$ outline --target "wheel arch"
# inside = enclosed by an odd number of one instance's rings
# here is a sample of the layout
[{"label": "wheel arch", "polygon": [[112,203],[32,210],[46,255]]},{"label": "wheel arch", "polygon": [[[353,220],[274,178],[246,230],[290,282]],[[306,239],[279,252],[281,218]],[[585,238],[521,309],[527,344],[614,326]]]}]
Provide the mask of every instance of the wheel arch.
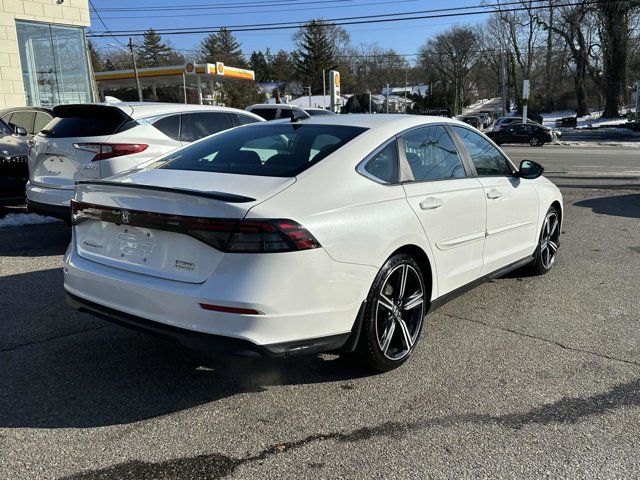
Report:
[{"label": "wheel arch", "polygon": [[395,250],[389,257],[390,258],[397,254],[406,254],[414,258],[420,267],[425,281],[427,284],[425,287],[426,291],[432,292],[430,294],[429,302],[433,300],[435,283],[434,272],[430,259],[426,252],[419,246],[414,244],[407,244]]},{"label": "wheel arch", "polygon": [[558,212],[560,226],[562,227],[563,223],[563,209],[561,204],[558,200],[554,200],[551,204],[550,207],[554,207]]}]

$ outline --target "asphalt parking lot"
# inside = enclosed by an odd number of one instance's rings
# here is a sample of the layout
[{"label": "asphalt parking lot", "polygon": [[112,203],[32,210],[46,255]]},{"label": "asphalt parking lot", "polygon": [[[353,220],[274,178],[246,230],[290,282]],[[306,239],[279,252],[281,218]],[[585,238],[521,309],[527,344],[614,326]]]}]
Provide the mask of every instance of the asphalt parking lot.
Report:
[{"label": "asphalt parking lot", "polygon": [[528,158],[545,164],[546,175],[563,189],[566,216],[557,264],[549,275],[533,278],[519,271],[480,286],[427,317],[421,342],[412,359],[397,371],[375,376],[347,360],[328,355],[282,360],[227,358],[195,353],[69,310],[63,299],[61,259],[70,237],[67,228],[59,223],[0,229],[0,479],[74,479],[317,478],[543,478],[639,478],[640,466],[640,148],[546,146],[541,148],[511,147],[504,149],[516,160]]}]

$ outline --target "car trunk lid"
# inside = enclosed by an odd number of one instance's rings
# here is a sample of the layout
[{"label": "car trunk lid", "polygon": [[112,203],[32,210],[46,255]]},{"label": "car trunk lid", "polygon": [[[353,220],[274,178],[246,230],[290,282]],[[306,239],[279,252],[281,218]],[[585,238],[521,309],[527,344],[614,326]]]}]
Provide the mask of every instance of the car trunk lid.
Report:
[{"label": "car trunk lid", "polygon": [[295,182],[294,178],[261,177],[203,172],[195,172],[156,169],[117,177],[118,181],[82,181],[77,186],[74,209],[82,208],[86,216],[77,221],[74,230],[77,251],[81,257],[109,266],[142,274],[181,282],[202,283],[213,273],[224,252],[200,240],[198,236],[210,226],[242,219],[251,207],[276,194]]}]

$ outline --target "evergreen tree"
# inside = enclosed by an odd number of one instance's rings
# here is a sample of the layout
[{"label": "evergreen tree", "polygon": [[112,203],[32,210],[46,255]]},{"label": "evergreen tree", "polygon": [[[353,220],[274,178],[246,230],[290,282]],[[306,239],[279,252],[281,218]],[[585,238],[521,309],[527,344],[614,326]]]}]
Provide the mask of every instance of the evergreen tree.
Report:
[{"label": "evergreen tree", "polygon": [[[267,82],[272,80],[270,69],[266,58],[262,51],[255,51],[251,53],[250,62],[250,68],[255,72],[255,78],[257,82]],[[269,55],[269,51],[267,48],[267,55]]]},{"label": "evergreen tree", "polygon": [[101,57],[100,53],[96,50],[94,42],[90,38],[87,41],[87,47],[92,67],[94,72],[102,71],[103,67],[102,57]]},{"label": "evergreen tree", "polygon": [[222,62],[226,65],[238,67],[246,67],[247,63],[244,59],[240,44],[235,37],[232,32],[223,27],[219,32],[209,34],[201,43],[202,61],[210,63],[218,62]]},{"label": "evergreen tree", "polygon": [[170,65],[175,58],[175,54],[170,46],[163,42],[161,37],[154,29],[150,28],[143,35],[142,45],[138,49],[138,67],[157,67]]},{"label": "evergreen tree", "polygon": [[317,93],[322,91],[322,70],[330,68],[335,64],[335,46],[328,33],[327,25],[320,20],[312,20],[302,27],[298,35],[298,60],[296,64],[296,69],[303,83],[311,86],[312,92]]}]

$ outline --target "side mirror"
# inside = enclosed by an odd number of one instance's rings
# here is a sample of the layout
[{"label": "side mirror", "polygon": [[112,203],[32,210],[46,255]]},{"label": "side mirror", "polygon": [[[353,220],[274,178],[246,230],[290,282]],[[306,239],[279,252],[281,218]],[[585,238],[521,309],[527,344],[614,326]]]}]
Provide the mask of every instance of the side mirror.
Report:
[{"label": "side mirror", "polygon": [[538,163],[530,160],[524,160],[520,163],[519,172],[519,177],[527,179],[535,179],[541,176],[544,171],[544,167]]},{"label": "side mirror", "polygon": [[27,135],[27,131],[24,127],[18,126],[12,123],[10,125],[13,129],[15,134],[21,136],[25,136]]}]

